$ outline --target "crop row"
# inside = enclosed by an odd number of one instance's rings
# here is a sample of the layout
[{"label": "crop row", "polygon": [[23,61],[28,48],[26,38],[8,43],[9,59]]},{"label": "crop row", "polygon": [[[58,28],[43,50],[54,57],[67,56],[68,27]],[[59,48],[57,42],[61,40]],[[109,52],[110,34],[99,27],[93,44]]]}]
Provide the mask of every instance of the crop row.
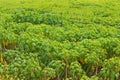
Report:
[{"label": "crop row", "polygon": [[[49,0],[39,0],[44,3],[39,6],[36,4],[39,8],[34,8],[26,6],[27,0],[16,3],[22,3],[22,6],[18,8],[14,7],[12,9],[0,7],[0,80],[119,80],[120,78],[120,22],[119,3],[117,3],[118,0],[113,1],[109,0],[109,2],[106,0],[105,1],[101,0],[101,2],[97,0],[51,0],[53,2],[48,3]],[[34,0],[33,3],[28,1],[29,3],[33,4]],[[11,4],[12,3],[8,1],[10,5]],[[61,1],[65,1],[62,4]]]}]

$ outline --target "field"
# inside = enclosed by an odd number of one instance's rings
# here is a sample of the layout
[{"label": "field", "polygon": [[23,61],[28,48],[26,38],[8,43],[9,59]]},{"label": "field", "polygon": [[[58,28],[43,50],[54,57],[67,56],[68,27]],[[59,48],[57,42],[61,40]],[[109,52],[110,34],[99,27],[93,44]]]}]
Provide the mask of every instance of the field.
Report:
[{"label": "field", "polygon": [[120,80],[120,0],[0,0],[0,80]]}]

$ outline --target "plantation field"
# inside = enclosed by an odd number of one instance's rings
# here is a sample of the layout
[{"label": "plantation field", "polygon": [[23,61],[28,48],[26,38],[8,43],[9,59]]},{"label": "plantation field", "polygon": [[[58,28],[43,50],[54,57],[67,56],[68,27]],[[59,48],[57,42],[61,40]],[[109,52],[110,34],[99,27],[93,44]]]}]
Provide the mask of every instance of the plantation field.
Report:
[{"label": "plantation field", "polygon": [[0,80],[120,80],[120,0],[0,0]]}]

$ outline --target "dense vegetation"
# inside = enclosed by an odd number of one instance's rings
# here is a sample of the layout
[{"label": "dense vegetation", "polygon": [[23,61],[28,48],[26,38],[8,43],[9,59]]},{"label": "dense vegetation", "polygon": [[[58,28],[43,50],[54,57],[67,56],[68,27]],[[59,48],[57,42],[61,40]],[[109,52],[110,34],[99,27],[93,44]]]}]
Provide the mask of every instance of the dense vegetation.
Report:
[{"label": "dense vegetation", "polygon": [[120,80],[120,0],[0,0],[0,80]]}]

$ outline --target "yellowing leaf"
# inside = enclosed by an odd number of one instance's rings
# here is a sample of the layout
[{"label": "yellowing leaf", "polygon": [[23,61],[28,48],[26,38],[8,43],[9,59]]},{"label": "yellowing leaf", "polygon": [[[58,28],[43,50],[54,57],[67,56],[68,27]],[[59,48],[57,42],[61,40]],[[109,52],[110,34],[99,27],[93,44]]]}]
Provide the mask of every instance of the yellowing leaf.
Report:
[{"label": "yellowing leaf", "polygon": [[2,42],[4,46],[8,46],[9,42],[8,44],[8,41],[4,41]]},{"label": "yellowing leaf", "polygon": [[80,61],[83,65],[85,62],[82,58]]}]

